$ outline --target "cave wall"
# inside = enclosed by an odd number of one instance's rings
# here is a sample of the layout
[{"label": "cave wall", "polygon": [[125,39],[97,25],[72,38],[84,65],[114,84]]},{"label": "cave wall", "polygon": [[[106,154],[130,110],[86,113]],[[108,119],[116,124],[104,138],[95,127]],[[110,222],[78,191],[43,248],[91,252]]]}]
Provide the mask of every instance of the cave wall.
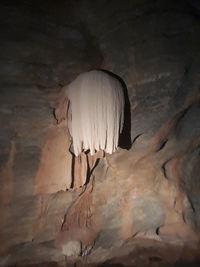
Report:
[{"label": "cave wall", "polygon": [[187,1],[63,1],[56,3],[52,1],[1,1],[1,12],[0,98],[0,183],[1,187],[0,198],[1,219],[0,224],[1,254],[1,262],[2,266],[22,262],[43,262],[47,254],[49,260],[60,261],[62,257],[61,253],[43,244],[53,241],[55,237],[59,217],[64,215],[77,197],[76,192],[68,190],[71,171],[71,155],[68,151],[69,142],[65,125],[57,125],[53,112],[58,103],[62,86],[72,81],[79,73],[92,69],[106,69],[120,76],[127,86],[131,113],[131,131],[132,147],[129,151],[122,149],[101,161],[94,173],[94,186],[90,203],[96,229],[99,235],[95,250],[100,248],[103,252],[129,238],[138,235],[167,238],[179,242],[197,242],[200,226],[200,181],[199,172],[200,104],[199,99],[200,89],[200,35],[200,20]]}]

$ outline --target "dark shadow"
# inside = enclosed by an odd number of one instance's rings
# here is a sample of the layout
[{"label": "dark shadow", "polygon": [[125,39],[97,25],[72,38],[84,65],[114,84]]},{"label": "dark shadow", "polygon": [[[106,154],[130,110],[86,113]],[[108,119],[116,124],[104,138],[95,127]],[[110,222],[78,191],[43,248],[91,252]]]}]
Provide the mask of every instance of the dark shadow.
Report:
[{"label": "dark shadow", "polygon": [[176,267],[199,267],[200,265],[200,261],[199,260],[195,261],[195,260],[191,262],[192,261],[186,261],[188,262],[180,260],[173,266]]},{"label": "dark shadow", "polygon": [[72,179],[70,187],[71,188],[75,187],[74,186],[74,180],[75,166],[75,154],[73,152],[73,144],[71,143],[69,150],[70,154],[71,152],[72,158],[71,171]]},{"label": "dark shadow", "polygon": [[105,262],[96,266],[100,267],[125,267],[123,264],[119,263],[109,263],[109,261],[107,262]]},{"label": "dark shadow", "polygon": [[118,142],[119,147],[123,148],[124,149],[130,149],[132,144],[131,139],[131,116],[130,103],[129,99],[128,92],[125,82],[120,77],[113,73],[107,70],[101,69],[97,69],[104,72],[117,79],[121,84],[123,89],[125,102],[124,105],[124,123],[122,132],[119,137],[119,144]]},{"label": "dark shadow", "polygon": [[199,19],[200,17],[200,1],[194,0],[188,0],[186,1],[189,8],[188,9],[190,12],[191,13],[197,18]]}]

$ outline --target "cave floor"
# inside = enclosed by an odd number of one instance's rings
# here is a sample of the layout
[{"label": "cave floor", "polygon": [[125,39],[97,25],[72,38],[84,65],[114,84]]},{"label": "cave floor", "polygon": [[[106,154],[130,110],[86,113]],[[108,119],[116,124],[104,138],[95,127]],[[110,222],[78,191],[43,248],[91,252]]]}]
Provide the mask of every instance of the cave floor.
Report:
[{"label": "cave floor", "polygon": [[[55,256],[55,262],[51,257],[50,261],[41,262],[37,262],[36,257],[32,262],[25,261],[11,266],[15,267],[32,267],[34,266],[39,267],[43,267],[47,266],[52,267],[65,267],[63,266],[76,267],[87,266],[91,267],[96,266],[101,267],[110,266],[121,267],[125,266],[142,267],[200,267],[200,260],[199,245],[187,244],[187,245],[179,240],[170,240],[169,242],[165,242],[158,240],[138,238],[133,238],[135,239],[131,239],[119,247],[101,248],[95,248],[93,252],[88,256],[76,258],[77,259],[60,257],[60,260],[58,261],[59,256]],[[48,256],[45,258],[48,259]],[[39,248],[38,254],[40,250]]]}]

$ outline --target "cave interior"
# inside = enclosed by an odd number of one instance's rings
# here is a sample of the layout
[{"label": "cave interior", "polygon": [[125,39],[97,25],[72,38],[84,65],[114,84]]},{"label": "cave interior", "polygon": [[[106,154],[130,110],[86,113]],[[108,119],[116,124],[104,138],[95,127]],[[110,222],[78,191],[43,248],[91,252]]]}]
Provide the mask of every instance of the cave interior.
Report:
[{"label": "cave interior", "polygon": [[[92,266],[175,267],[200,267],[200,0],[194,0],[45,0],[41,1],[35,0],[2,0],[0,4],[0,51],[0,209],[1,213],[0,226],[0,267],[37,267]],[[91,156],[88,150],[78,156],[74,155],[72,137],[66,117],[68,107],[64,88],[68,87],[81,74],[96,71],[119,82],[122,90],[118,94],[119,104],[123,97],[124,124],[119,137],[117,150],[112,153],[97,151]],[[108,116],[112,116],[113,107],[106,104],[108,90],[103,90],[93,108],[101,103],[105,105]],[[95,117],[92,111],[92,92],[88,93],[84,106],[91,116]],[[109,96],[113,103],[118,100],[116,95]],[[76,133],[80,134],[81,124]],[[84,119],[89,121],[89,114]]]}]

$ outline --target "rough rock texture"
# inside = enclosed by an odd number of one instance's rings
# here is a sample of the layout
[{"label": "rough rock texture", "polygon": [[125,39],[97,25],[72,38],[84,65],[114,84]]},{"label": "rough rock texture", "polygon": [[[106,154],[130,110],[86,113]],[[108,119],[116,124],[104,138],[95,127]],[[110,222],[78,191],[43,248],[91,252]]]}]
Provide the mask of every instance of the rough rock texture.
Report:
[{"label": "rough rock texture", "polygon": [[[62,1],[1,1],[0,82],[0,208],[1,212],[0,227],[0,266],[70,266],[71,262],[93,266],[185,266],[199,266],[199,258],[198,248],[200,224],[200,59],[200,11],[198,1],[149,1],[145,0],[109,1]],[[116,74],[123,79],[127,86],[127,93],[129,100],[126,116],[129,116],[129,103],[131,114],[131,133],[132,146],[130,150],[121,148],[115,153],[100,160],[87,187],[74,191],[68,190],[72,159],[68,150],[70,144],[65,123],[58,125],[54,116],[54,110],[57,105],[62,85],[69,83],[80,73],[92,69],[106,69]],[[80,254],[92,253],[86,257],[73,257],[65,260],[61,250],[57,249],[54,242],[57,236],[70,231],[71,244],[82,244]],[[126,132],[130,128],[127,123]],[[121,140],[124,145],[127,140]]]}]

